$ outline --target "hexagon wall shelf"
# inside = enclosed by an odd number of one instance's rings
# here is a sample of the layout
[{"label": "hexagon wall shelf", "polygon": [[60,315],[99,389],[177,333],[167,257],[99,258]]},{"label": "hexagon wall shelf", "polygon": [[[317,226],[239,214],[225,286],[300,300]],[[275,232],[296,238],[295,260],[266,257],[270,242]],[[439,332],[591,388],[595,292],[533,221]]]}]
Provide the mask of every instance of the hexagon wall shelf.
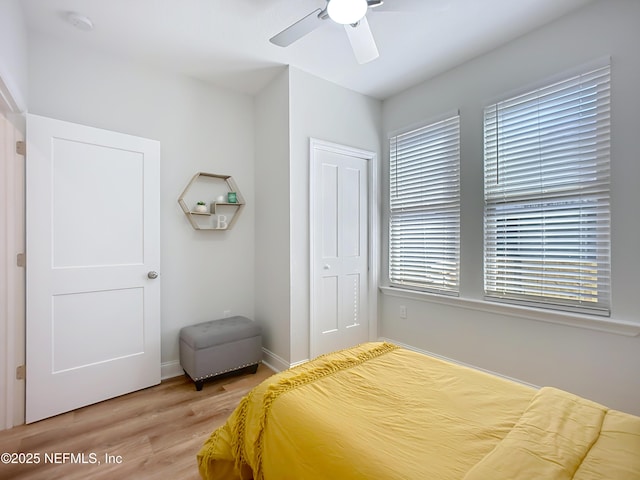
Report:
[{"label": "hexagon wall shelf", "polygon": [[[232,228],[236,221],[245,203],[244,199],[232,177],[228,175],[224,175],[202,172],[198,172],[191,179],[178,199],[178,202],[193,228],[197,230],[228,230]],[[211,201],[209,212],[198,212],[189,208],[185,200],[189,191],[196,186],[199,182],[203,182],[208,179],[218,180],[227,192],[236,192],[236,202],[232,203],[225,201]],[[227,211],[233,209],[231,218],[218,212]],[[203,221],[196,220],[206,218],[210,221],[206,226]]]}]

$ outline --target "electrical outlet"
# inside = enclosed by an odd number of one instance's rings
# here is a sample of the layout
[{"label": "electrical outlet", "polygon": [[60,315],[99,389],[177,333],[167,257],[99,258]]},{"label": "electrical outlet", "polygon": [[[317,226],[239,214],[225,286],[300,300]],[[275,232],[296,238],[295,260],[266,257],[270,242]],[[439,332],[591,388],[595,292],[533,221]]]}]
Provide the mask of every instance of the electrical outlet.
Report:
[{"label": "electrical outlet", "polygon": [[399,317],[402,319],[406,319],[407,317],[407,307],[401,304],[399,312]]},{"label": "electrical outlet", "polygon": [[223,314],[223,318],[226,318],[231,317],[231,311],[229,308],[228,310],[224,310]]}]

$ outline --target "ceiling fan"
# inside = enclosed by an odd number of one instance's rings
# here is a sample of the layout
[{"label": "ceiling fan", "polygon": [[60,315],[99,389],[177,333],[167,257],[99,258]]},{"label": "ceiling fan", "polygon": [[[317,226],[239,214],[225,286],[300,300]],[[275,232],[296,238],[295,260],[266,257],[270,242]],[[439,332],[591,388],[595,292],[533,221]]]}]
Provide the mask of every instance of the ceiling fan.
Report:
[{"label": "ceiling fan", "polygon": [[358,63],[363,64],[378,58],[379,53],[367,20],[366,15],[368,10],[382,5],[384,0],[328,0],[324,9],[317,9],[291,25],[270,39],[271,43],[282,47],[286,47],[321,26],[325,20],[330,19],[336,23],[343,24]]}]

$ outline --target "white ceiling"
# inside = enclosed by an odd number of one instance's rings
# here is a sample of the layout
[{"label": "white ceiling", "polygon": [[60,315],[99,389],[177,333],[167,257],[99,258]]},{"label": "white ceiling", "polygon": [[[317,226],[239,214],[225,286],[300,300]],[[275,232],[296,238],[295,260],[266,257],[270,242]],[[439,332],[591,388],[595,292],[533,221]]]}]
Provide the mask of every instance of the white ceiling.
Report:
[{"label": "white ceiling", "polygon": [[[369,10],[367,17],[381,56],[364,66],[355,61],[344,28],[328,20],[318,29],[286,48],[273,46],[268,39],[315,9],[325,7],[325,0],[21,0],[29,30],[81,43],[87,47],[116,55],[126,59],[181,73],[237,91],[255,94],[288,64],[358,92],[382,99],[488,51],[594,0],[386,0],[382,8]],[[92,32],[79,31],[64,19],[71,10],[87,16],[95,23]]]}]

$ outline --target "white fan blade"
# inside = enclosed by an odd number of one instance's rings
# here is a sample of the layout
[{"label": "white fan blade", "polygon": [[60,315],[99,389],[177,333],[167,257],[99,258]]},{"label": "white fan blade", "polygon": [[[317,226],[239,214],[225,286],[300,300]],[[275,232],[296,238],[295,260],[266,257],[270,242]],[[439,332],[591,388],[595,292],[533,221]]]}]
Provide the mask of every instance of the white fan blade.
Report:
[{"label": "white fan blade", "polygon": [[311,13],[282,31],[270,39],[270,42],[276,45],[283,47],[288,46],[297,40],[319,27],[324,19],[319,17],[319,16],[323,9],[316,9]]},{"label": "white fan blade", "polygon": [[365,15],[355,26],[351,25],[344,25],[355,56],[359,64],[367,63],[379,57],[379,53],[367,20]]},{"label": "white fan blade", "polygon": [[[431,2],[424,0],[384,0],[383,4],[374,5],[370,5],[370,8],[375,8],[375,12],[417,12],[429,8],[433,8],[435,2]],[[440,3],[444,3],[441,0]]]}]

